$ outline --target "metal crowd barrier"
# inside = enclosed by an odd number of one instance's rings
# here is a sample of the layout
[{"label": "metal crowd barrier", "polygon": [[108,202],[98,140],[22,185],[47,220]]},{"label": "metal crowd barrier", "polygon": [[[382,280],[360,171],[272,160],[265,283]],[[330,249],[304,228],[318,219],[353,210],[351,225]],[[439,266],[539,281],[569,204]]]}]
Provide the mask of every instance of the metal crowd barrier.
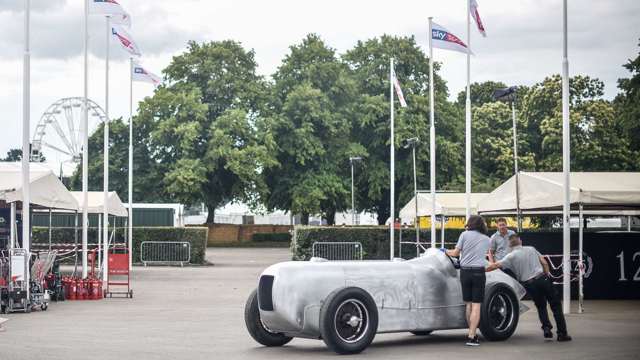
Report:
[{"label": "metal crowd barrier", "polygon": [[190,262],[191,247],[189,242],[176,242],[154,241],[145,241],[141,243],[140,258],[141,262],[146,266],[149,264],[160,264],[169,265],[178,264],[182,266],[186,263]]},{"label": "metal crowd barrier", "polygon": [[312,247],[312,256],[322,258],[329,260],[337,260],[341,261],[350,260],[363,260],[363,255],[362,244],[359,242],[315,242]]}]

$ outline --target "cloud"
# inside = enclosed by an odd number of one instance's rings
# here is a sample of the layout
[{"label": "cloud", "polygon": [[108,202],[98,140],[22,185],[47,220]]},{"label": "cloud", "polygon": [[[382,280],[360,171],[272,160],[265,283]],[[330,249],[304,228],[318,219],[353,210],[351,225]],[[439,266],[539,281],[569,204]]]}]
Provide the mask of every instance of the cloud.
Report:
[{"label": "cloud", "polygon": [[[66,0],[49,0],[45,1],[31,1],[31,11],[36,12],[41,12],[62,7],[66,2]],[[2,0],[0,3],[0,13],[4,12],[15,13],[19,13],[24,12],[25,0]]]},{"label": "cloud", "polygon": [[[56,0],[57,6],[39,7],[43,11],[34,12],[31,16],[31,42],[32,56],[36,58],[51,59],[68,59],[83,54],[83,33],[84,29],[82,4],[74,3],[67,3],[63,0]],[[196,31],[188,28],[184,28],[173,22],[168,21],[169,15],[166,10],[159,7],[150,7],[144,12],[144,16],[137,16],[132,12],[132,28],[130,32],[140,47],[144,55],[154,55],[170,53],[183,48],[189,40],[202,40]],[[3,6],[6,11],[0,11],[0,49],[0,60],[14,58],[21,54],[23,45],[23,17],[15,15],[19,8],[13,1]],[[92,15],[89,18],[89,50],[94,56],[105,57],[104,45],[106,34],[106,26],[104,17]],[[124,59],[128,56],[123,52],[118,51],[118,45],[112,41],[112,55],[117,59]],[[47,3],[40,0],[38,3]]]}]

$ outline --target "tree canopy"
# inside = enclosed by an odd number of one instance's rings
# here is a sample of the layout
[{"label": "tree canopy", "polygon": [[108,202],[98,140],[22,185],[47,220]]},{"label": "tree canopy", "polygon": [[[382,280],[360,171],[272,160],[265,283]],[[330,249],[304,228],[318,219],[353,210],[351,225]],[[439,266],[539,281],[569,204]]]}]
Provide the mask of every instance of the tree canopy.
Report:
[{"label": "tree canopy", "polygon": [[[316,34],[309,34],[299,43],[292,45],[275,73],[268,80],[258,75],[254,52],[234,41],[190,42],[185,52],[176,56],[163,72],[164,83],[140,103],[134,120],[134,201],[204,203],[209,210],[208,222],[213,222],[215,209],[237,200],[254,206],[300,214],[305,222],[310,214],[320,214],[333,225],[336,212],[350,209],[350,156],[360,156],[363,160],[355,164],[356,209],[377,213],[380,224],[389,218],[389,59],[395,58],[395,71],[409,107],[402,108],[396,103],[395,125],[397,209],[413,196],[412,150],[404,145],[407,138],[420,138],[416,148],[418,189],[429,189],[429,78],[428,59],[413,37],[383,36],[360,42],[340,55]],[[640,56],[623,65],[632,75],[619,81],[620,94],[612,101],[604,100],[604,83],[585,74],[570,78],[572,171],[640,171]],[[561,77],[554,74],[531,86],[518,86],[515,100],[520,171],[561,171]],[[493,100],[493,91],[507,86],[498,80],[471,84],[473,192],[489,191],[513,175],[512,105]],[[466,94],[462,91],[452,102],[446,82],[439,74],[440,64],[434,63],[437,190],[464,191],[464,110]],[[110,123],[110,188],[123,196],[127,195],[128,124],[117,118]],[[102,186],[102,125],[90,138],[90,189],[99,190]],[[71,183],[79,189],[78,172]],[[9,158],[19,159],[19,153],[10,151]]]}]

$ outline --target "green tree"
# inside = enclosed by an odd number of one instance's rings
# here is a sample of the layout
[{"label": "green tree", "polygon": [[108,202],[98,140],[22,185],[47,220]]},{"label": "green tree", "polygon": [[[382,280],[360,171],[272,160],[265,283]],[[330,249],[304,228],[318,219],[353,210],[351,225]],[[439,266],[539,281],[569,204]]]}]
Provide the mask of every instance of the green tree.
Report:
[{"label": "green tree", "polygon": [[[354,129],[353,138],[367,149],[357,182],[359,191],[358,203],[361,208],[377,213],[379,223],[384,223],[389,216],[389,165],[390,159],[389,142],[389,58],[395,57],[395,70],[408,104],[408,108],[402,108],[396,103],[395,131],[396,157],[396,187],[399,191],[397,203],[402,205],[413,196],[413,177],[411,151],[402,147],[403,140],[416,136],[421,140],[417,148],[417,173],[419,189],[428,188],[429,150],[429,103],[428,99],[429,69],[427,56],[417,45],[413,37],[394,37],[385,35],[364,42],[360,41],[344,55],[343,59],[354,72],[361,96],[357,103],[357,125]],[[435,85],[436,155],[438,189],[454,188],[460,184],[459,172],[463,163],[461,131],[464,125],[460,110],[447,100],[448,92],[445,82],[436,74],[441,66],[437,63],[433,65],[436,73],[434,80]]]},{"label": "green tree", "polygon": [[[570,118],[572,171],[624,170],[633,169],[634,155],[630,148],[628,135],[617,120],[612,105],[601,98],[604,93],[604,85],[601,81],[585,76],[577,76],[570,79]],[[535,155],[536,171],[560,171],[562,164],[562,124],[561,79],[559,75],[555,75],[533,86],[523,101],[522,113],[527,127],[526,140],[530,147],[529,152]]]},{"label": "green tree", "polygon": [[[493,93],[495,90],[505,88],[508,86],[501,82],[488,81],[480,83],[475,82],[470,84],[470,89],[471,93],[470,98],[472,107],[479,107],[487,103],[494,102]],[[457,98],[457,104],[463,107],[465,106],[466,98],[466,89],[459,92]]]},{"label": "green tree", "polygon": [[[485,191],[490,192],[514,174],[514,165],[512,127],[512,112],[509,104],[500,102],[488,102],[473,111],[472,132],[472,150],[474,191]],[[519,169],[531,169],[535,167],[533,154],[525,150],[530,147],[519,135],[518,148]],[[523,129],[523,119],[518,119],[518,129]]]},{"label": "green tree", "polygon": [[623,78],[618,80],[618,86],[621,91],[614,100],[617,116],[620,120],[623,130],[629,137],[631,148],[635,151],[640,151],[640,54],[634,59],[629,61],[623,65],[631,74],[631,78]]},{"label": "green tree", "polygon": [[290,47],[290,51],[273,77],[269,130],[277,141],[277,156],[278,166],[264,171],[270,193],[267,202],[267,209],[282,209],[302,214],[302,223],[308,223],[309,214],[322,214],[330,225],[335,222],[335,212],[347,209],[349,194],[348,156],[358,153],[363,153],[365,149],[350,140],[354,115],[353,106],[356,96],[356,87],[347,66],[338,60],[334,50],[330,48],[315,34],[308,34],[301,43]]},{"label": "green tree", "polygon": [[7,156],[4,158],[0,160],[0,161],[7,162],[14,162],[21,161],[22,157],[22,149],[9,149],[11,150],[7,151]]}]

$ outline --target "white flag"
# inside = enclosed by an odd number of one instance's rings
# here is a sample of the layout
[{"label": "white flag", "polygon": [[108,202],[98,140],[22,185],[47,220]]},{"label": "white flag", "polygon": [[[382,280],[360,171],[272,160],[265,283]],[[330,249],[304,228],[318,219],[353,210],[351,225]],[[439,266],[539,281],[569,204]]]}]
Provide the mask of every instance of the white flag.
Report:
[{"label": "white flag", "polygon": [[118,14],[111,17],[111,23],[117,25],[121,25],[125,26],[128,28],[132,27],[131,26],[131,18],[129,14],[127,13],[123,13],[125,14]]},{"label": "white flag", "polygon": [[152,73],[147,71],[143,66],[136,62],[133,62],[133,67],[131,76],[133,81],[137,81],[153,83],[155,86],[159,85],[161,81],[160,77]]},{"label": "white flag", "polygon": [[124,28],[123,26],[117,25],[113,25],[112,28],[112,36],[123,48],[125,50],[130,54],[134,56],[142,56],[138,46],[135,43],[133,39],[130,35]]},{"label": "white flag", "polygon": [[474,54],[468,49],[466,44],[460,40],[457,36],[454,35],[445,28],[439,25],[432,21],[432,46],[438,48],[466,53]]},{"label": "white flag", "polygon": [[478,30],[484,38],[485,36],[486,38],[486,34],[484,26],[479,14],[478,9],[478,4],[476,0],[470,0],[470,14],[473,19],[474,19],[477,26]]},{"label": "white flag", "polygon": [[393,74],[393,82],[401,107],[407,107],[407,104],[404,98],[403,93],[396,75],[394,69]]},{"label": "white flag", "polygon": [[116,0],[89,0],[89,13],[93,14],[108,15],[122,15],[126,14],[125,10],[122,7]]}]

